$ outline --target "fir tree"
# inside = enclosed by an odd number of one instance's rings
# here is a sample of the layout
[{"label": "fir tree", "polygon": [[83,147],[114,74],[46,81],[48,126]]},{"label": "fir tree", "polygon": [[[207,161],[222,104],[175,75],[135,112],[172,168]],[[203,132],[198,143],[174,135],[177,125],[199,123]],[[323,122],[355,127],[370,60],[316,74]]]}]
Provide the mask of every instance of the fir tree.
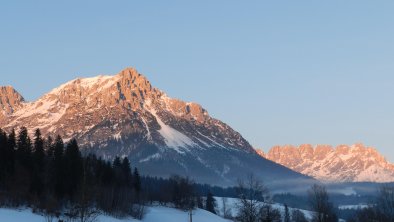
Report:
[{"label": "fir tree", "polygon": [[213,213],[216,214],[215,208],[216,206],[216,201],[213,197],[213,194],[210,192],[209,191],[207,195],[205,209],[208,211]]},{"label": "fir tree", "polygon": [[55,141],[54,148],[54,153],[53,158],[50,165],[51,165],[51,169],[50,180],[52,182],[56,197],[59,199],[63,198],[64,194],[64,175],[66,170],[64,164],[63,156],[64,148],[64,144],[62,138],[58,135]]},{"label": "fir tree", "polygon": [[124,182],[126,186],[130,186],[132,181],[132,174],[131,170],[130,163],[127,157],[125,157],[122,162],[121,165],[122,172],[124,176]]},{"label": "fir tree", "polygon": [[2,130],[0,128],[0,188],[6,177],[7,171],[7,151],[8,146],[7,141],[8,140],[7,137],[6,133]]},{"label": "fir tree", "polygon": [[35,132],[34,142],[33,163],[32,175],[31,184],[31,189],[33,193],[40,195],[42,191],[42,188],[44,184],[44,173],[45,161],[44,142],[41,136],[41,132],[38,128]]},{"label": "fir tree", "polygon": [[31,165],[31,157],[30,159],[31,151],[31,141],[28,135],[28,132],[26,127],[21,127],[21,128],[18,135],[17,144],[17,156],[19,161],[21,165],[29,169],[30,169]]},{"label": "fir tree", "polygon": [[65,169],[67,169],[65,176],[66,190],[71,199],[77,190],[82,178],[83,170],[83,163],[79,149],[78,145],[75,139],[72,139],[68,144],[65,153],[64,157],[65,161]]},{"label": "fir tree", "polygon": [[14,172],[15,162],[15,158],[16,140],[16,136],[15,131],[13,128],[8,136],[7,143],[7,162],[6,166],[7,170],[7,173],[9,176],[13,174]]},{"label": "fir tree", "polygon": [[33,152],[34,159],[36,166],[39,171],[43,171],[44,165],[45,152],[44,151],[44,142],[42,138],[41,133],[39,129],[38,128],[35,132],[34,145],[34,154]]},{"label": "fir tree", "polygon": [[284,214],[284,222],[290,222],[290,216],[289,209],[287,205],[288,204],[284,204],[285,209]]},{"label": "fir tree", "polygon": [[54,157],[55,148],[53,140],[51,136],[48,136],[44,143],[44,149],[46,153],[46,154],[50,159]]},{"label": "fir tree", "polygon": [[119,157],[117,156],[116,156],[113,162],[113,168],[120,168],[121,166],[121,162]]},{"label": "fir tree", "polygon": [[141,179],[137,168],[134,169],[133,178],[133,186],[136,192],[139,193],[141,192]]}]

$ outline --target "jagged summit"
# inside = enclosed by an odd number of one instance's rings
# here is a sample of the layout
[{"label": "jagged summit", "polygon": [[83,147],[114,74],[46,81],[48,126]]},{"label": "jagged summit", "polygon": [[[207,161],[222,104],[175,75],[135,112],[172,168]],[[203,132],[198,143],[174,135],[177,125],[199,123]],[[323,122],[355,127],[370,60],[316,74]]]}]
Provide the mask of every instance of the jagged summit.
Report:
[{"label": "jagged summit", "polygon": [[361,143],[351,145],[339,145],[335,147],[328,145],[318,145],[314,146],[310,144],[304,144],[297,147],[290,145],[272,147],[270,151],[266,154],[261,151],[257,151],[260,155],[275,162],[283,165],[296,171],[316,178],[321,180],[338,182],[390,182],[394,181],[394,165],[388,162],[375,148],[366,146]]},{"label": "jagged summit", "polygon": [[23,97],[11,86],[0,86],[0,121],[13,113],[23,105],[21,104],[25,101]]},{"label": "jagged summit", "polygon": [[[162,91],[153,86],[146,77],[137,72],[134,68],[126,68],[116,75],[102,75],[94,77],[74,79],[54,89],[37,100],[32,102],[24,102],[19,98],[18,108],[8,113],[7,117],[0,117],[0,127],[8,131],[16,127],[25,126],[29,129],[40,128],[43,134],[52,136],[61,135],[66,141],[74,137],[86,152],[93,152],[107,159],[111,159],[117,156],[128,156],[134,165],[140,167],[153,176],[165,176],[176,174],[192,176],[198,181],[219,184],[234,184],[237,179],[248,173],[254,172],[257,176],[264,177],[288,179],[293,178],[309,179],[286,168],[258,156],[252,147],[241,135],[226,124],[209,116],[208,112],[199,104],[187,102],[169,97]],[[11,96],[1,96],[2,100]]]}]

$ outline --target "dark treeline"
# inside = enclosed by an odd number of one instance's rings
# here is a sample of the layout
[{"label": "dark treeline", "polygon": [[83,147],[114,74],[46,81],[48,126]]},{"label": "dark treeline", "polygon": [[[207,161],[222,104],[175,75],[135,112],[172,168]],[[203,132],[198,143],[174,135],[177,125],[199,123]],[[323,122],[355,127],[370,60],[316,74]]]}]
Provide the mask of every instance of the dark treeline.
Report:
[{"label": "dark treeline", "polygon": [[45,139],[42,137],[39,128],[35,131],[33,139],[30,138],[26,128],[22,127],[17,134],[13,131],[8,134],[0,129],[0,206],[16,207],[21,206],[28,206],[47,215],[54,215],[66,212],[69,217],[78,217],[84,222],[83,218],[89,217],[99,212],[115,216],[130,215],[137,217],[141,214],[141,209],[134,209],[142,201],[141,182],[137,168],[132,170],[128,158],[116,158],[112,163],[92,155],[82,156],[77,143],[73,138],[65,145],[60,135],[53,139],[49,137]]},{"label": "dark treeline", "polygon": [[110,162],[90,154],[82,155],[74,138],[65,144],[60,136],[43,138],[39,129],[35,130],[33,138],[29,137],[28,130],[22,126],[17,133],[13,130],[8,134],[0,129],[0,207],[10,207],[27,206],[36,211],[43,213],[47,216],[58,217],[62,215],[84,221],[101,213],[118,217],[131,215],[137,218],[142,218],[144,211],[143,207],[147,202],[173,206],[180,209],[186,210],[196,207],[204,208],[208,205],[210,212],[215,204],[213,198],[203,199],[203,196],[214,194],[220,196],[236,196],[235,188],[223,188],[197,184],[190,179],[174,175],[167,179],[155,178],[147,176],[141,177],[137,168],[132,169],[127,157],[122,159],[118,157]]},{"label": "dark treeline", "polygon": [[357,209],[351,217],[349,217],[347,221],[352,222],[394,222],[394,187],[389,185],[384,185],[379,188],[376,199],[369,204],[369,206],[361,209]]},{"label": "dark treeline", "polygon": [[[228,187],[224,188],[222,187],[196,183],[190,180],[189,180],[193,189],[193,193],[198,196],[205,196],[210,192],[214,194],[215,196],[220,197],[224,197],[237,198],[238,196],[237,191],[237,187]],[[168,184],[173,182],[171,181],[175,179],[179,176],[174,175],[168,179],[146,176],[142,176],[141,181],[142,184],[144,188],[151,191],[151,193],[160,192],[160,187],[164,187],[170,185]],[[152,196],[156,196],[158,195],[154,195]]]}]

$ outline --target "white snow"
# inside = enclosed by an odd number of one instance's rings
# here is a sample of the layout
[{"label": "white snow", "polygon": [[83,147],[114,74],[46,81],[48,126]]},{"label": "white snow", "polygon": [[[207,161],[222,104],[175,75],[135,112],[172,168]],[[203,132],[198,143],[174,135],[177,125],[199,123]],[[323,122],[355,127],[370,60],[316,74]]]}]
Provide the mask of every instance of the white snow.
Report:
[{"label": "white snow", "polygon": [[[27,222],[42,222],[46,221],[44,216],[39,214],[32,213],[31,209],[14,209],[0,208],[0,221],[9,222],[22,222],[20,221]],[[128,221],[133,222],[137,222],[140,220],[131,219],[133,218],[122,219],[118,219],[111,217],[103,215],[99,215],[97,219],[97,222],[124,222]],[[57,221],[55,218],[53,221]]]},{"label": "white snow", "polygon": [[394,165],[390,163],[372,147],[367,147],[361,144],[355,144],[350,146],[346,145],[340,145],[334,148],[317,152],[320,145],[314,146],[310,145],[313,149],[311,154],[308,149],[304,150],[300,147],[290,146],[279,147],[280,155],[271,155],[267,154],[266,158],[288,167],[303,174],[311,176],[325,182],[346,182],[350,181],[357,182],[390,182],[394,181]]},{"label": "white snow", "polygon": [[121,135],[121,131],[119,131],[119,132],[113,135],[113,138],[117,140],[120,140],[122,138]]},{"label": "white snow", "polygon": [[[188,212],[181,211],[176,209],[164,207],[153,207],[148,209],[148,213],[143,220],[143,222],[184,222],[189,221],[189,217]],[[197,209],[192,211],[193,222],[229,222],[231,221],[221,218],[221,217],[204,210],[200,209]]]},{"label": "white snow", "polygon": [[370,205],[366,204],[360,204],[356,205],[339,205],[338,208],[342,210],[351,209],[356,209],[354,210],[360,209],[364,209],[370,207]]},{"label": "white snow", "polygon": [[32,103],[27,103],[24,107],[12,115],[18,117],[6,126],[18,125],[16,124],[25,118],[31,117],[32,116],[36,116],[31,123],[34,124],[34,128],[38,128],[43,129],[55,123],[61,119],[66,112],[68,105],[59,105],[55,100],[41,99],[37,101]]},{"label": "white snow", "polygon": [[[105,76],[101,75],[99,76],[87,78],[82,78],[80,79],[82,87],[89,88],[97,84],[98,85],[103,83],[108,80],[115,77],[111,76]],[[110,80],[110,82],[105,82],[109,85],[108,86],[112,85],[113,84]],[[107,83],[112,83],[110,84]],[[105,88],[104,86],[103,88]]]},{"label": "white snow", "polygon": [[196,132],[213,143],[223,148],[227,148],[222,145],[213,140],[207,136],[203,134],[198,131]]},{"label": "white snow", "polygon": [[103,84],[100,88],[102,89],[110,87],[115,82],[110,80],[115,78],[116,76],[103,75],[99,75],[99,76],[87,78],[80,78],[74,79],[63,84],[56,88],[55,88],[48,93],[47,95],[50,94],[57,94],[69,85],[75,84],[78,81],[80,81],[80,85],[85,88],[89,88],[94,85],[97,84]]},{"label": "white snow", "polygon": [[178,152],[180,153],[184,153],[184,151],[180,149],[187,149],[187,147],[194,146],[196,145],[190,138],[180,132],[165,124],[159,117],[154,109],[150,109],[149,111],[156,119],[161,128],[161,129],[157,131],[159,132],[164,139],[165,142],[168,147],[172,148]]},{"label": "white snow", "polygon": [[151,140],[152,136],[151,138],[151,134],[150,131],[149,126],[146,121],[144,117],[141,116],[141,118],[144,124],[147,131],[147,139],[150,140]]},{"label": "white snow", "polygon": [[[236,216],[238,211],[237,208],[237,204],[239,200],[238,198],[225,198],[226,200],[226,208],[228,209],[232,216]],[[217,207],[216,209],[219,214],[219,215],[223,215],[222,208],[223,210],[223,202],[222,197],[214,197],[216,201],[217,205]],[[312,219],[313,213],[312,211],[308,211],[306,210],[293,208],[289,207],[289,211],[291,212],[293,210],[299,210],[304,214],[307,219]],[[275,209],[278,209],[282,215],[283,217],[285,209],[285,208],[282,204],[274,203],[270,203],[271,207]],[[266,203],[260,203],[263,204],[268,204]]]},{"label": "white snow", "polygon": [[162,156],[158,153],[151,155],[139,161],[140,163],[150,161],[148,160],[154,159],[158,159]]},{"label": "white snow", "polygon": [[[182,222],[189,221],[189,216],[188,212],[183,211],[172,208],[158,206],[156,207],[147,207],[145,216],[142,221],[131,218],[119,219],[107,216],[102,215],[97,218],[97,222],[162,222]],[[37,222],[41,222],[45,221],[44,216],[32,213],[30,209],[24,209],[20,210],[14,209],[0,209],[0,221],[9,222],[18,222],[22,221]],[[221,218],[221,217],[204,210],[200,209],[196,209],[192,211],[193,222],[229,222],[231,221]]]}]

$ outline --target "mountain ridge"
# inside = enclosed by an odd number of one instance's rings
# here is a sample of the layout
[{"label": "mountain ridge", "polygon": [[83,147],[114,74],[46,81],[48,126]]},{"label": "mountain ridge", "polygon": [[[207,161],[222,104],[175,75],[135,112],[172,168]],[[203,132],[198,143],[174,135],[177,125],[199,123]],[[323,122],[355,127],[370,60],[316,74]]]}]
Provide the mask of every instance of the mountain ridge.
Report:
[{"label": "mountain ridge", "polygon": [[154,176],[168,176],[175,174],[194,177],[199,182],[224,185],[235,184],[237,180],[246,174],[252,173],[264,180],[272,179],[277,180],[300,179],[312,179],[259,156],[248,142],[241,135],[226,124],[219,120],[211,117],[201,105],[172,98],[160,90],[152,86],[148,79],[133,68],[127,68],[113,76],[103,75],[87,78],[78,78],[65,83],[45,94],[36,101],[28,102],[23,101],[17,106],[0,118],[0,127],[8,131],[16,127],[24,126],[30,129],[40,128],[43,134],[52,136],[61,135],[66,141],[75,137],[85,152],[93,152],[106,159],[112,159],[116,156],[128,156],[134,166],[138,166],[148,174]]},{"label": "mountain ridge", "polygon": [[335,147],[328,145],[319,145],[303,144],[297,147],[292,145],[276,146],[272,147],[267,154],[261,150],[257,150],[259,155],[296,171],[313,177],[323,181],[332,182],[394,182],[394,164],[389,163],[375,148],[366,146],[360,143],[350,145],[339,145]]}]

